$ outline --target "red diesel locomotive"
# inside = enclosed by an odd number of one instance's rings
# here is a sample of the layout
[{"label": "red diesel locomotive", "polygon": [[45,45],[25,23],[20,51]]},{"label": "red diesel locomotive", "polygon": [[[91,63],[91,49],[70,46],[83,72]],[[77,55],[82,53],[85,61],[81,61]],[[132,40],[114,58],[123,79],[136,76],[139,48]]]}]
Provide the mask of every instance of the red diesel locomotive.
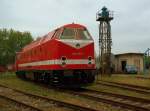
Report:
[{"label": "red diesel locomotive", "polygon": [[41,82],[42,82],[54,85],[65,86],[79,86],[86,85],[93,82],[95,78],[95,73],[94,75],[95,70],[94,49],[94,42],[91,36],[84,25],[76,24],[72,23],[74,24],[68,24],[61,27],[49,33],[43,37],[39,39],[24,47],[21,52],[17,53],[16,62],[16,73],[18,77],[25,78],[36,81]]}]

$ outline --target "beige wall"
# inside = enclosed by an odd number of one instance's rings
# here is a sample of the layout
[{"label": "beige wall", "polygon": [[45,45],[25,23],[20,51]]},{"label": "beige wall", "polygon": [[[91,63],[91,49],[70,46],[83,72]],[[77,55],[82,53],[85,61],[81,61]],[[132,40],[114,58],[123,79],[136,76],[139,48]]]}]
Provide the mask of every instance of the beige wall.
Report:
[{"label": "beige wall", "polygon": [[123,54],[125,55],[121,54],[123,55],[117,55],[115,58],[115,71],[118,72],[122,72],[122,66],[121,61],[126,61],[127,63],[127,65],[135,65],[138,69],[138,73],[143,72],[143,56],[142,55],[134,54]]}]

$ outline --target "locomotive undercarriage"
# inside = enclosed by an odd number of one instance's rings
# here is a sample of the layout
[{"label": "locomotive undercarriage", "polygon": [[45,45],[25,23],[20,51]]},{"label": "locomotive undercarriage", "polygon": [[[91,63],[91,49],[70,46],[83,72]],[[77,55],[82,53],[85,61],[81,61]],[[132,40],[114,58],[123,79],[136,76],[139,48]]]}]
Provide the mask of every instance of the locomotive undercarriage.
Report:
[{"label": "locomotive undercarriage", "polygon": [[37,82],[41,82],[46,84],[55,85],[53,86],[67,87],[65,86],[70,87],[78,87],[88,85],[94,81],[95,79],[94,70],[55,70],[51,71],[20,71],[16,72],[16,75],[21,78],[23,79],[27,79]]}]

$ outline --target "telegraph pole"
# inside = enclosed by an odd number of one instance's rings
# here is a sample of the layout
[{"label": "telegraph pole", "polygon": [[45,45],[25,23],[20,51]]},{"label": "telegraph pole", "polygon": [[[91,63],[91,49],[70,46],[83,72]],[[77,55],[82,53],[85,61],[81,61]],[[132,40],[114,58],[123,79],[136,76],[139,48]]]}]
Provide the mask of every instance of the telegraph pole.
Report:
[{"label": "telegraph pole", "polygon": [[105,74],[106,76],[106,74],[110,75],[111,73],[111,49],[112,43],[111,32],[111,28],[110,21],[113,20],[113,13],[110,11],[105,7],[104,7],[99,11],[97,12],[96,17],[96,21],[100,22],[99,23],[99,49],[100,65],[100,70],[101,74]]}]

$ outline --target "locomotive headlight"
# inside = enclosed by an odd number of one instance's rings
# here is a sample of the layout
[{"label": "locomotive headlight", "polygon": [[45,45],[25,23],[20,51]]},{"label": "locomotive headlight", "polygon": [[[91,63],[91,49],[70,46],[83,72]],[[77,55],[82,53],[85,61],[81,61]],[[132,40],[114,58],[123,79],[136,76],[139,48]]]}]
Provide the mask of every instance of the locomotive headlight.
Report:
[{"label": "locomotive headlight", "polygon": [[76,45],[76,48],[80,48],[80,44],[78,42]]},{"label": "locomotive headlight", "polygon": [[66,61],[66,57],[63,56],[61,59],[63,60],[61,61]]},{"label": "locomotive headlight", "polygon": [[66,57],[63,56],[61,59],[62,61],[62,66],[65,66],[66,64]]},{"label": "locomotive headlight", "polygon": [[88,57],[88,64],[92,64],[92,57],[90,57],[92,56]]},{"label": "locomotive headlight", "polygon": [[66,64],[66,62],[62,62],[62,66],[65,66]]}]

